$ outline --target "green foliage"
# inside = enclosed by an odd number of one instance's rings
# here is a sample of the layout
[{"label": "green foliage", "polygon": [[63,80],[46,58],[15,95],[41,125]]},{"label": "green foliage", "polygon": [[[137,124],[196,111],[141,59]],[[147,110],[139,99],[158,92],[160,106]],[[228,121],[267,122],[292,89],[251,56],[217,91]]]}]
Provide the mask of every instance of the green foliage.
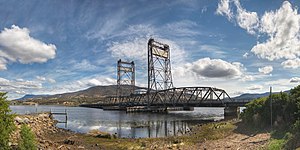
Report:
[{"label": "green foliage", "polygon": [[300,98],[300,85],[299,85],[294,88],[290,90],[290,94],[295,98]]},{"label": "green foliage", "polygon": [[10,135],[15,128],[14,123],[14,114],[11,114],[11,111],[9,107],[9,102],[5,99],[7,99],[6,94],[7,93],[0,93],[0,149],[7,150],[5,149],[10,149],[9,144],[8,146]]},{"label": "green foliage", "polygon": [[279,127],[284,128],[292,124],[296,121],[295,118],[295,113],[297,110],[297,105],[295,105],[296,100],[295,102],[294,98],[286,93],[281,92],[281,93],[276,94],[272,94],[272,97],[266,97],[260,98],[252,101],[246,105],[246,109],[244,111],[241,116],[244,122],[257,126],[262,127],[266,127],[270,125],[271,119],[271,111],[270,107],[271,99],[272,98],[272,111],[273,125],[275,122],[280,125],[279,126]]},{"label": "green foliage", "polygon": [[30,127],[26,126],[28,125],[23,124],[21,127],[20,137],[21,139],[20,138],[19,149],[22,150],[34,150],[38,149],[36,147],[36,141],[34,133],[31,131]]},{"label": "green foliage", "polygon": [[278,140],[280,139],[272,139],[267,148],[269,150],[279,150],[283,149],[284,145],[286,141],[283,139]]},{"label": "green foliage", "polygon": [[258,115],[260,115],[264,113],[264,107],[267,99],[268,98],[265,97],[261,98],[254,100],[247,104],[246,103],[246,108],[241,115],[241,119],[242,118],[244,122],[251,124],[256,124],[257,120],[258,121],[257,119],[261,120],[263,119],[259,119]]},{"label": "green foliage", "polygon": [[298,120],[294,123],[293,128],[293,129],[295,132],[300,134],[300,120]]},{"label": "green foliage", "polygon": [[271,98],[272,100],[272,118],[273,130],[271,136],[276,139],[272,139],[267,149],[294,149],[300,146],[300,140],[299,142],[300,134],[300,85],[292,89],[291,89],[289,94],[285,93],[272,94],[272,97],[265,97],[254,100],[247,104],[245,109],[241,116],[244,123],[245,123],[259,127],[269,127],[271,120],[271,108],[270,110]]}]

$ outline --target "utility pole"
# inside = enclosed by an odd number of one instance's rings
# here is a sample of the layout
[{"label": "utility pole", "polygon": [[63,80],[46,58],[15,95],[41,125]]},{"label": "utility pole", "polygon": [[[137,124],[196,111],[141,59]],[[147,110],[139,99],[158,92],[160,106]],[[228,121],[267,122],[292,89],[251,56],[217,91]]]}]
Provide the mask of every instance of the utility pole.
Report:
[{"label": "utility pole", "polygon": [[270,85],[270,117],[271,123],[270,121],[271,125],[270,123],[271,126],[271,130],[272,128],[273,121],[272,114],[272,88]]}]

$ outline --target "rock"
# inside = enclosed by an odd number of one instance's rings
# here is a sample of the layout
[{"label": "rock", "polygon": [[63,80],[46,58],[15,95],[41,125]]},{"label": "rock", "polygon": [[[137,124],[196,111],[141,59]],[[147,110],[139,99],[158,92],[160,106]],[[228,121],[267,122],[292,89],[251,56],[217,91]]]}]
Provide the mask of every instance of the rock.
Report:
[{"label": "rock", "polygon": [[24,123],[23,119],[17,116],[17,117],[14,118],[15,121],[20,124]]},{"label": "rock", "polygon": [[67,140],[64,140],[64,144],[73,145],[74,145],[75,141],[69,139],[65,139]]},{"label": "rock", "polygon": [[116,138],[116,135],[112,135],[108,133],[97,130],[92,130],[88,132],[88,135],[94,136],[100,138],[107,138],[111,139]]},{"label": "rock", "polygon": [[113,137],[109,134],[99,134],[95,137],[101,138],[105,138],[112,139]]},{"label": "rock", "polygon": [[31,123],[31,122],[28,118],[24,118],[23,121],[23,122],[27,124]]},{"label": "rock", "polygon": [[144,142],[142,142],[141,145],[141,147],[146,147],[148,145]]},{"label": "rock", "polygon": [[64,147],[64,145],[61,145],[56,149],[60,149]]},{"label": "rock", "polygon": [[79,149],[85,149],[85,147],[81,146],[76,147]]},{"label": "rock", "polygon": [[47,114],[39,114],[38,117],[45,118],[49,118],[49,115]]},{"label": "rock", "polygon": [[181,140],[175,139],[173,142],[173,144],[176,144],[181,143]]},{"label": "rock", "polygon": [[41,141],[39,142],[43,144],[47,142],[45,140],[41,140]]}]

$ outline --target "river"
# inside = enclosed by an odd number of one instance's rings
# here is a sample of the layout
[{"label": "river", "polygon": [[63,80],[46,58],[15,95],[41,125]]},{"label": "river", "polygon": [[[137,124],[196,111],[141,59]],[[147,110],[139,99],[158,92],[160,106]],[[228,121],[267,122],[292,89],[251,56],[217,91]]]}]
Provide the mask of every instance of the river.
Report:
[{"label": "river", "polygon": [[[50,106],[36,106],[23,105],[21,106],[10,106],[13,112],[19,114],[26,114],[38,112],[49,112],[50,110],[53,112],[64,112],[66,111],[68,115],[67,124],[63,123],[58,123],[57,125],[58,127],[68,129],[76,132],[85,133],[89,131],[94,129],[115,134],[119,137],[126,138],[134,138],[157,137],[162,137],[185,134],[189,130],[191,129],[189,128],[197,123],[199,123],[218,120],[223,119],[224,108],[220,107],[219,108],[201,107],[195,108],[194,111],[177,111],[165,113],[127,113],[123,111],[104,111],[101,109],[78,107]],[[55,115],[54,119],[61,121],[65,121],[65,116]]]}]

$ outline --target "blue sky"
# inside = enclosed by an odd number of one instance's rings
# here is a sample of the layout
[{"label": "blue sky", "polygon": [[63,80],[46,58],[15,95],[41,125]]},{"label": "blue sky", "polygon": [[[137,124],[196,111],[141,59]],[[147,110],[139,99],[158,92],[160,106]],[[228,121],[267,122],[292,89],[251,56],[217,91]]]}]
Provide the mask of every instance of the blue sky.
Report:
[{"label": "blue sky", "polygon": [[174,86],[211,86],[225,89],[232,96],[244,93],[255,93],[268,91],[269,86],[273,86],[275,91],[283,91],[291,88],[299,84],[300,50],[300,17],[298,9],[300,1],[220,0],[168,0],[162,1],[130,0],[108,1],[88,0],[84,1],[80,0],[46,0],[42,1],[28,0],[23,1],[9,0],[0,0],[0,90],[8,93],[10,99],[21,97],[25,94],[52,94],[70,92],[85,89],[92,86],[116,84],[116,61],[120,59],[136,62],[136,84],[142,86],[146,85],[146,67],[147,40],[151,37],[157,40],[170,45],[173,77]]}]

